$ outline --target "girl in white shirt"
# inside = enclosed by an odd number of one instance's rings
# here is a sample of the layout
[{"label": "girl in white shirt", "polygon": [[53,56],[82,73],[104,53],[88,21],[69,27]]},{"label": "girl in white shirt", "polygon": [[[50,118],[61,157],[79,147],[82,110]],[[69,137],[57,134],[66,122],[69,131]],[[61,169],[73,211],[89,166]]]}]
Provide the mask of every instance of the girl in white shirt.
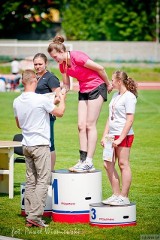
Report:
[{"label": "girl in white shirt", "polygon": [[[130,149],[132,145],[134,137],[134,133],[132,127],[134,119],[135,108],[137,100],[137,86],[134,80],[128,77],[126,73],[122,71],[116,71],[112,76],[112,82],[113,88],[119,90],[113,96],[109,105],[109,116],[106,124],[101,142],[101,144],[104,148],[105,144],[107,134],[114,139],[112,144],[113,150],[113,156],[110,162],[106,160],[108,159],[104,159],[104,166],[106,170],[112,189],[113,195],[105,200],[101,201],[105,204],[116,205],[125,205],[130,203],[128,196],[129,190],[131,183],[131,171],[129,163]],[[116,159],[118,160],[118,164],[120,169],[122,182],[122,186],[120,189],[120,182],[118,174],[115,168]]]}]

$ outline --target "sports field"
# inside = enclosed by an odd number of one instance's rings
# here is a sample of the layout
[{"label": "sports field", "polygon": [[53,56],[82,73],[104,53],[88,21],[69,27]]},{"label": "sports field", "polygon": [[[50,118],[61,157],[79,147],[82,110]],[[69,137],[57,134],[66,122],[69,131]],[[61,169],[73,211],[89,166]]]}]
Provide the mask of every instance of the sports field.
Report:
[{"label": "sports field", "polygon": [[[25,228],[25,219],[20,215],[21,211],[20,194],[20,183],[25,182],[25,163],[15,163],[14,190],[15,195],[13,199],[9,199],[7,194],[0,194],[0,235],[13,237],[28,240],[33,239],[37,239],[41,240],[46,239],[50,240],[53,239],[68,239],[112,240],[125,240],[160,239],[160,226],[159,228],[160,216],[159,204],[160,196],[160,164],[159,160],[160,152],[160,133],[159,129],[160,115],[160,99],[158,90],[140,90],[138,100],[134,124],[135,140],[131,152],[131,165],[133,178],[129,197],[131,201],[136,203],[137,209],[137,225],[130,227],[100,228],[96,227],[92,227],[88,224],[65,224],[53,222],[50,218],[46,218],[49,227],[46,229],[30,228],[32,229]],[[56,120],[55,127],[55,135],[57,158],[56,169],[66,169],[76,163],[79,157],[78,153],[79,147],[77,125],[77,92],[70,91],[67,96],[66,111],[64,117]],[[13,114],[12,105],[13,99],[20,93],[0,93],[0,140],[12,140],[14,134],[22,132],[16,126]],[[112,92],[109,96],[108,102],[104,103],[97,126],[98,132],[98,139],[96,151],[94,159],[94,164],[96,168],[102,171],[102,181],[103,199],[111,195],[111,189],[103,167],[102,154],[102,149],[100,145],[100,141],[108,114],[108,105]]]}]

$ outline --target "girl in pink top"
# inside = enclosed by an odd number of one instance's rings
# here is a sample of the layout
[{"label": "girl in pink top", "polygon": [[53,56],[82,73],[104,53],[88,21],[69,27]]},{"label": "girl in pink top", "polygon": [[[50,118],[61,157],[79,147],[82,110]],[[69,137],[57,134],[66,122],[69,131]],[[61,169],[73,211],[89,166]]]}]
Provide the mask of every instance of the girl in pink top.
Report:
[{"label": "girl in pink top", "polygon": [[109,94],[112,90],[112,86],[109,81],[106,73],[104,67],[94,62],[84,53],[80,51],[66,51],[66,47],[63,43],[65,39],[61,36],[56,36],[53,41],[48,47],[48,51],[51,57],[59,64],[59,68],[62,74],[63,83],[63,87],[68,91],[70,88],[70,77],[76,78],[78,80],[80,89],[79,93],[78,114],[78,128],[79,132],[80,152],[80,159],[77,164],[70,168],[69,171],[80,172],[91,172],[95,170],[92,160],[96,148],[97,136],[97,132],[96,125],[100,112],[103,102],[107,100],[107,90]]}]

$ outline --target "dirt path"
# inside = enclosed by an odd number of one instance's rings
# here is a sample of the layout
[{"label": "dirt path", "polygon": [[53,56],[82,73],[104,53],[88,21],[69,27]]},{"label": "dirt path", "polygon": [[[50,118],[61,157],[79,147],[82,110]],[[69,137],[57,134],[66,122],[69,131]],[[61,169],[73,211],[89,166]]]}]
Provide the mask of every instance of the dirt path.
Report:
[{"label": "dirt path", "polygon": [[139,82],[138,85],[138,89],[141,90],[160,90],[160,82]]}]

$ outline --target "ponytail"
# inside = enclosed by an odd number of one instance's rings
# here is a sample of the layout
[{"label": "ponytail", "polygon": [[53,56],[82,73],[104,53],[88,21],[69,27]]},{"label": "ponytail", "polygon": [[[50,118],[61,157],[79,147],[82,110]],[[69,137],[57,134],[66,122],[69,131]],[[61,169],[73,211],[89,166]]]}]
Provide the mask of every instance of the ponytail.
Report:
[{"label": "ponytail", "polygon": [[128,77],[126,73],[122,71],[118,70],[119,71],[114,72],[115,76],[117,79],[122,81],[128,91],[132,92],[136,97],[137,99],[138,95],[137,88],[137,84],[132,78]]}]

